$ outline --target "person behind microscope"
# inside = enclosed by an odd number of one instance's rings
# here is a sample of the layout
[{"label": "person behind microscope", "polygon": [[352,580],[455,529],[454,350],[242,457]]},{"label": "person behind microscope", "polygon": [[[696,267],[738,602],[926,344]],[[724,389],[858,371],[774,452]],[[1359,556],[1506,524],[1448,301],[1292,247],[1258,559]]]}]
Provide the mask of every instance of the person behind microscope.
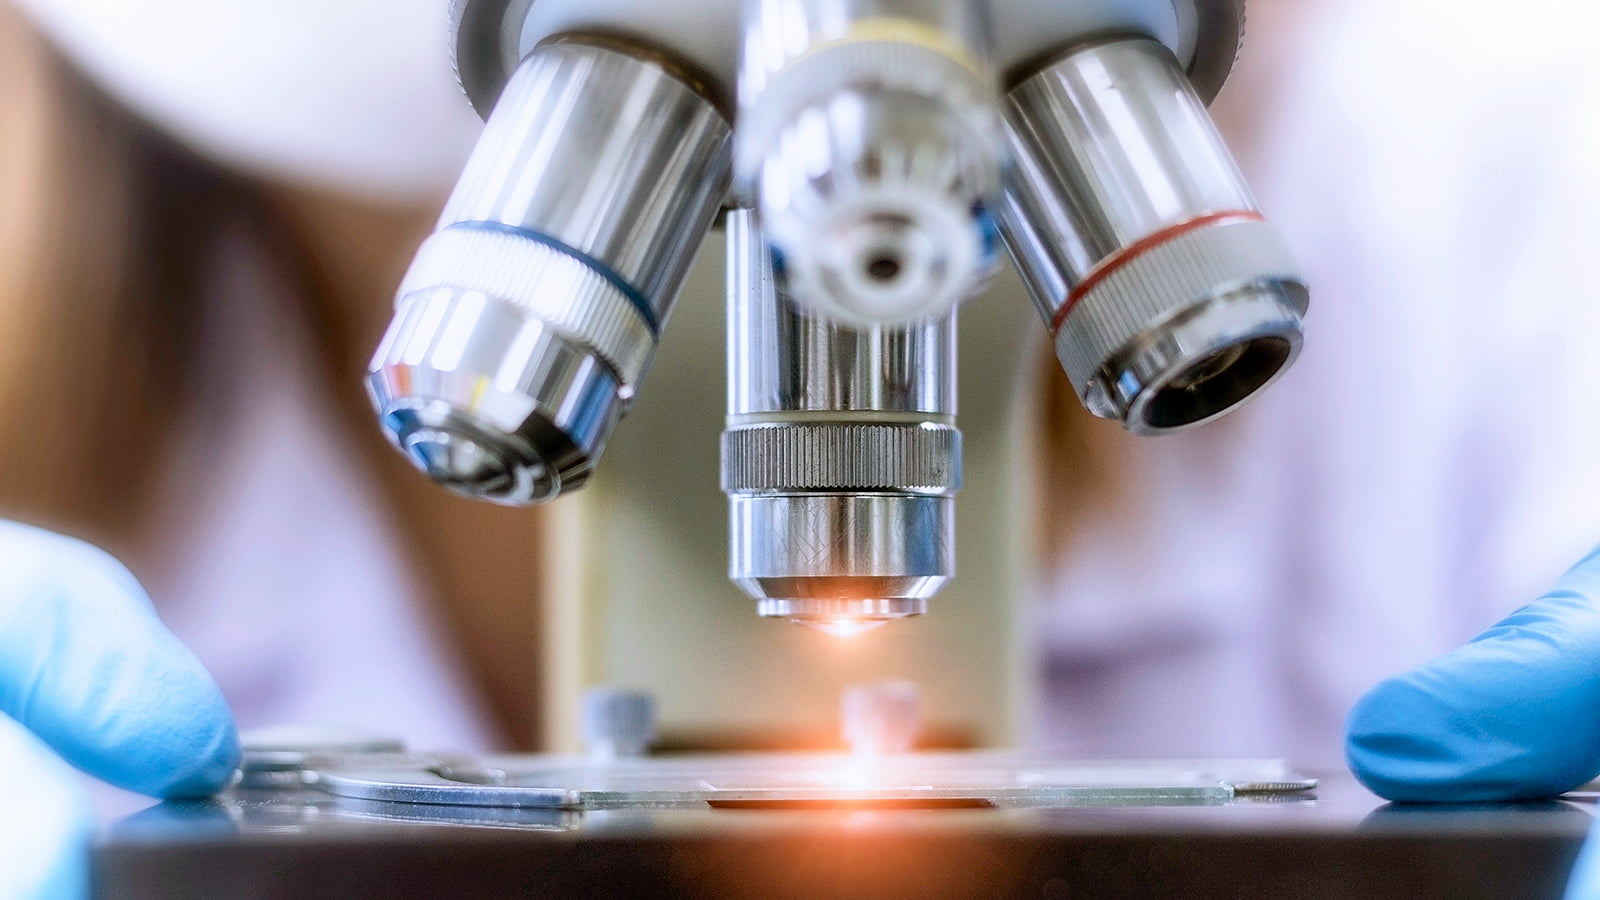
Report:
[{"label": "person behind microscope", "polygon": [[439,42],[443,7],[437,2],[112,3],[0,1],[0,420],[8,438],[0,462],[0,516],[87,539],[125,563],[146,587],[162,618],[218,680],[243,729],[294,722],[422,734],[429,744],[479,750],[532,747],[536,734],[535,593],[540,517],[457,500],[414,476],[374,429],[361,374],[391,311],[391,292],[482,126],[461,100]]},{"label": "person behind microscope", "polygon": [[[7,823],[26,822],[26,828],[3,828],[6,850],[14,854],[0,869],[0,895],[19,893],[70,895],[83,890],[87,812],[63,759],[96,776],[156,796],[186,796],[210,793],[224,785],[238,758],[233,715],[223,697],[262,700],[261,705],[286,718],[304,718],[295,704],[275,699],[295,694],[274,685],[252,685],[243,666],[234,664],[249,654],[229,653],[226,630],[183,627],[200,637],[190,639],[202,652],[197,658],[166,630],[133,575],[105,554],[77,542],[24,526],[0,526],[0,712],[0,773],[9,809],[25,814],[5,816]],[[1460,650],[1404,676],[1384,682],[1357,705],[1349,720],[1348,758],[1356,773],[1379,793],[1399,799],[1500,799],[1548,795],[1576,786],[1600,770],[1600,628],[1596,606],[1600,591],[1600,562],[1591,556],[1571,572],[1551,593]],[[1294,402],[1275,398],[1315,388],[1320,400],[1337,399],[1342,390],[1372,400],[1338,370],[1367,365],[1379,370],[1385,347],[1363,345],[1326,350],[1322,365],[1310,356],[1319,339],[1314,333],[1304,368],[1260,403],[1261,411],[1246,410],[1240,424],[1215,433],[1216,453],[1236,455],[1250,446],[1251,429]],[[428,639],[428,632],[392,610],[371,610],[372,619],[352,625],[351,634],[360,634],[363,624],[375,628],[360,639],[333,644],[335,651],[366,652],[400,641],[421,661],[410,675],[419,690],[438,690],[427,685],[451,684],[453,671],[448,648]],[[96,538],[139,566],[140,548],[133,538],[143,536],[149,519],[124,510],[94,510],[76,520],[63,516],[50,522]],[[482,726],[470,715],[453,723],[404,718],[429,710],[471,710],[466,689],[459,685],[443,696],[432,694],[409,705],[416,709],[383,710],[384,724],[424,736],[443,733],[470,734]],[[62,452],[87,446],[111,456],[132,459],[153,440],[111,415],[111,406],[91,441],[63,436],[47,447]],[[0,350],[5,365],[22,369],[5,377],[45,394],[42,384],[57,384],[71,369],[45,375],[36,365],[49,360],[50,342],[38,337]],[[1434,298],[1324,290],[1325,306],[1357,310],[1375,324],[1402,315],[1403,305]],[[279,295],[262,287],[275,270],[270,260],[254,271],[233,257],[221,274],[247,275],[245,289],[234,288],[244,299],[245,314],[255,302]],[[17,210],[36,208],[9,195],[0,208],[0,242],[40,234],[42,220],[16,220]],[[142,390],[141,396],[152,401],[162,398],[162,389],[145,389],[127,377],[139,367],[110,365],[94,372],[109,385],[108,393]],[[339,596],[328,597],[329,608],[370,596],[418,596],[408,584],[346,586]],[[213,597],[205,595],[203,578],[190,592],[202,598],[192,604],[163,599],[163,617],[182,626],[184,609],[230,600],[235,583],[229,582]],[[1299,214],[1294,190],[1267,188],[1267,200],[1276,213],[1309,222],[1326,209]],[[74,3],[31,4],[29,8],[65,47],[72,42],[64,19],[52,18],[50,10],[71,9]],[[1321,634],[1291,645],[1298,647],[1314,641],[1327,652],[1349,656],[1366,649],[1337,635]],[[259,31],[272,22],[300,22],[302,33],[314,18],[311,12],[282,2],[283,11],[251,24]],[[138,90],[124,81],[124,103],[145,102],[144,115],[159,116],[153,97],[161,87],[146,81]],[[1600,861],[1574,876],[1574,896],[1600,896]],[[84,494],[92,498],[117,497],[125,504],[130,494],[115,478],[82,486]],[[331,652],[322,674],[302,692],[307,697],[339,679],[344,661]],[[84,165],[68,182],[84,192],[88,183],[78,179],[94,172],[115,172],[129,160],[114,158]],[[327,432],[314,429],[287,443],[301,464]],[[6,419],[20,454],[21,441],[31,430],[45,432],[55,422]],[[1331,428],[1350,428],[1358,438],[1362,432],[1332,414],[1354,410],[1354,404],[1318,403]],[[11,281],[0,298],[7,315],[16,316],[27,297]],[[296,216],[297,200],[277,196],[273,208],[298,225],[326,217]],[[40,160],[3,157],[15,149],[8,130],[0,143],[0,165],[34,166]],[[261,337],[262,319],[236,319],[225,333]],[[352,183],[381,176],[375,166],[353,166],[337,176]],[[87,256],[76,256],[67,270],[82,279],[96,274]],[[292,666],[304,659],[253,659],[257,672]],[[216,133],[207,137],[191,133],[185,138],[221,156]],[[1070,596],[1076,569],[1068,566],[1059,577],[1058,596]],[[0,58],[10,63],[41,51],[37,45],[20,51],[9,45]],[[53,468],[42,463],[24,464],[13,455],[14,471],[36,474]],[[258,133],[245,142],[258,153],[271,153],[271,145]],[[69,308],[75,324],[84,329],[93,321],[82,308]],[[125,332],[107,334],[102,351],[108,357],[125,345],[111,339]],[[1308,235],[1302,245],[1315,240],[1316,230],[1286,223],[1292,235]],[[271,611],[273,598],[257,593],[249,605]],[[179,210],[172,219],[191,223],[202,210]],[[1391,562],[1406,555],[1405,546],[1382,547]],[[211,523],[189,528],[211,536],[227,532]],[[393,659],[379,655],[372,660],[383,671],[395,671]],[[9,88],[41,77],[42,69],[25,78],[5,78]],[[342,469],[350,453],[331,453],[331,468]],[[118,538],[114,512],[131,516],[119,526],[132,538]],[[248,4],[232,4],[225,16],[247,16]],[[151,350],[172,350],[181,340],[154,341]],[[156,325],[172,328],[171,309],[162,309]],[[261,158],[233,161],[233,165],[260,170]],[[190,554],[212,553],[216,546],[197,541]],[[97,224],[92,216],[68,218],[69,226]],[[192,295],[214,298],[230,293],[225,290],[196,290]],[[347,108],[323,113],[330,125],[349,112]],[[384,562],[337,568],[384,571]],[[1405,570],[1429,584],[1438,584],[1421,568]],[[118,83],[116,72],[101,71],[96,76],[109,85]],[[1285,171],[1308,160],[1290,157],[1277,164]],[[303,566],[301,559],[277,559],[276,568]],[[1592,456],[1592,447],[1564,447],[1566,453]],[[185,84],[196,89],[216,86],[191,76]],[[101,195],[94,209],[103,213],[114,195]],[[427,142],[419,142],[391,155],[398,160]],[[307,529],[298,512],[281,521]],[[127,309],[121,318],[107,316],[106,321],[128,328]],[[282,384],[278,383],[252,399],[266,401]],[[369,523],[384,518],[369,511],[354,518]],[[180,130],[175,111],[168,107],[168,127]],[[1388,570],[1380,568],[1371,573],[1378,588]],[[215,670],[227,690],[219,690],[206,668]],[[249,41],[227,45],[234,54],[251,46]],[[1408,598],[1382,593],[1388,603],[1403,604]],[[1304,245],[1304,254],[1314,257],[1324,248]],[[295,622],[303,614],[286,611],[279,618]],[[1410,239],[1406,228],[1388,222],[1390,229]],[[110,279],[110,284],[147,276],[124,275]],[[182,494],[171,505],[184,509],[189,495]],[[283,508],[301,511],[305,504],[285,501]],[[248,609],[228,608],[226,615],[249,615]],[[273,347],[295,347],[298,341],[291,337]],[[55,300],[64,295],[37,295],[31,301]],[[1354,153],[1361,148],[1352,141],[1339,152]],[[257,618],[263,632],[277,620]],[[453,161],[440,167],[447,179],[455,166]],[[126,469],[110,468],[115,475],[136,470],[130,461]],[[434,3],[414,4],[432,15]],[[40,349],[39,357],[20,355],[26,349]],[[1145,470],[1137,468],[1121,477],[1136,478]],[[324,535],[345,528],[324,524]],[[1308,442],[1320,438],[1314,430],[1303,434]],[[223,110],[213,108],[200,115],[207,119]],[[1515,599],[1508,595],[1495,601],[1507,606]],[[1349,547],[1339,547],[1326,552],[1341,556]],[[280,487],[287,482],[267,479],[265,485]],[[84,134],[70,146],[82,151]],[[1403,170],[1404,177],[1417,177],[1414,167]],[[205,232],[186,231],[188,238],[204,237]],[[1133,660],[1133,667],[1153,665],[1147,660]],[[1528,447],[1529,453],[1549,451],[1549,447]],[[344,225],[346,231],[365,230],[353,223]],[[1069,545],[1062,558],[1078,556]],[[262,568],[251,574],[281,575]],[[171,591],[158,589],[157,596],[171,598]],[[1461,305],[1468,301],[1440,291]],[[1370,15],[1375,5],[1358,4]],[[296,640],[284,640],[283,647],[296,647]],[[67,194],[54,194],[49,198],[57,203]],[[85,245],[103,247],[104,242],[90,240]],[[497,529],[478,529],[475,538]],[[108,516],[101,525],[92,521],[96,516]],[[144,566],[156,572],[159,589],[160,567]],[[88,465],[81,472],[104,471]],[[236,183],[224,179],[212,187]],[[61,112],[48,104],[50,116]],[[1415,33],[1396,28],[1395,35]],[[223,635],[212,643],[205,636]],[[140,415],[132,423],[147,424]],[[267,419],[266,431],[277,424]],[[14,105],[0,115],[12,115]],[[382,534],[372,543],[383,545]],[[1439,116],[1454,114],[1434,109]]]},{"label": "person behind microscope", "polygon": [[[239,759],[237,729],[293,722],[422,733],[429,744],[473,749],[533,747],[538,683],[526,648],[535,642],[538,518],[456,500],[417,479],[373,430],[360,375],[390,312],[388,294],[462,164],[481,124],[461,100],[440,43],[442,6],[432,1],[107,4],[96,0],[0,1],[0,422],[8,438],[0,460],[0,518],[0,542],[0,840],[0,896],[75,896],[84,886],[82,834],[91,814],[76,780],[57,782],[62,759],[118,787],[156,797],[205,795],[224,785]],[[96,791],[101,810],[128,807],[130,799]],[[51,531],[84,537],[113,555]]]},{"label": "person behind microscope", "polygon": [[1584,34],[1541,25],[1579,12],[1557,0],[1508,7],[1377,0],[1300,0],[1250,4],[1249,37],[1236,74],[1213,107],[1264,210],[1282,227],[1312,290],[1303,354],[1282,380],[1214,424],[1156,440],[1137,440],[1088,416],[1061,378],[1051,381],[1038,492],[1052,512],[1040,541],[1035,610],[1045,675],[1037,727],[1045,743],[1083,756],[1250,756],[1268,749],[1310,769],[1338,767],[1345,715],[1373,683],[1461,644],[1520,601],[1539,595],[1600,540],[1600,419],[1588,412],[1600,403],[1600,292],[1591,269],[1600,194],[1600,79]]},{"label": "person behind microscope", "polygon": [[[1600,323],[1600,298],[1590,270],[1600,189],[1600,81],[1584,27],[1549,29],[1551,20],[1600,25],[1595,13],[1551,1],[1510,8],[1435,2],[1315,0],[1251,6],[1251,47],[1215,111],[1233,137],[1247,136],[1241,161],[1262,203],[1295,244],[1314,292],[1305,352],[1292,372],[1244,409],[1209,427],[1161,441],[1129,442],[1086,421],[1070,393],[1048,398],[1046,459],[1056,511],[1042,544],[1041,613],[1047,684],[1040,727],[1048,741],[1086,753],[1227,753],[1237,747],[1288,747],[1288,757],[1320,764],[1344,731],[1343,760],[1374,793],[1399,802],[1501,801],[1556,796],[1600,776],[1600,535],[1600,357],[1591,348]],[[1600,831],[1570,878],[1570,898],[1600,898]],[[1482,632],[1482,626],[1541,590],[1544,596]]]}]

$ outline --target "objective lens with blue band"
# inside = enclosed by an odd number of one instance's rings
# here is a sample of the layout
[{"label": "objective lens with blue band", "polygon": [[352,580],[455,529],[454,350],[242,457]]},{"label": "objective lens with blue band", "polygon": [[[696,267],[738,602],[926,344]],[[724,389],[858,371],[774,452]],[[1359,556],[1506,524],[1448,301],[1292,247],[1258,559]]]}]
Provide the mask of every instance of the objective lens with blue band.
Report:
[{"label": "objective lens with blue band", "polygon": [[575,260],[605,280],[635,308],[654,337],[659,339],[661,328],[660,320],[648,298],[613,269],[600,260],[558,239],[534,230],[492,221],[455,222],[446,229],[484,229],[527,239],[538,243]]},{"label": "objective lens with blue band", "polygon": [[585,484],[653,361],[664,322],[731,184],[732,128],[715,104],[675,74],[656,51],[632,48],[618,38],[590,41],[571,37],[530,50],[504,87],[469,163],[440,218],[440,227],[424,241],[397,293],[396,315],[369,368],[368,387],[386,434],[399,451],[436,482],[465,495],[511,505],[545,502]]}]

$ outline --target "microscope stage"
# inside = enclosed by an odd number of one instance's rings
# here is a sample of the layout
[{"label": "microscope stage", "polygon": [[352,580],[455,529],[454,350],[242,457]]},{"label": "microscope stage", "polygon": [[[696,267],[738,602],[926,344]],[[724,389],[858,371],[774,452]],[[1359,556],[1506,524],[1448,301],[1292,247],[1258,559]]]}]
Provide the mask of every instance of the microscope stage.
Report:
[{"label": "microscope stage", "polygon": [[1328,773],[1313,792],[1274,762],[1052,762],[992,754],[913,756],[883,760],[859,782],[845,772],[854,760],[836,756],[739,756],[636,760],[605,765],[542,756],[450,761],[377,752],[350,768],[296,769],[287,757],[255,762],[247,781],[212,801],[161,804],[104,828],[94,843],[94,895],[119,898],[256,897],[801,897],[851,898],[1128,897],[1148,898],[1557,897],[1592,820],[1592,796],[1530,804],[1429,807],[1386,805],[1343,773]]},{"label": "microscope stage", "polygon": [[260,759],[247,761],[246,785],[302,786],[348,800],[497,809],[596,809],[688,807],[739,808],[992,808],[1215,805],[1246,799],[1296,799],[1317,785],[1276,760],[1067,761],[1000,753],[871,755],[841,754],[763,754],[597,759],[581,757],[527,756],[460,758],[397,755],[306,758],[298,769],[281,759],[262,769]]}]

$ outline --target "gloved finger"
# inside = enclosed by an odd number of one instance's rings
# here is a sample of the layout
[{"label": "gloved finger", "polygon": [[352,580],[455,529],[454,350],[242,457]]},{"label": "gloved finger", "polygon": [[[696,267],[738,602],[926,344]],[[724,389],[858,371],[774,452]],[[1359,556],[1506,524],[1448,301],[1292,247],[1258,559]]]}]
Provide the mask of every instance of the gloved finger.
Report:
[{"label": "gloved finger", "polygon": [[75,898],[87,895],[88,842],[91,820],[88,801],[70,768],[15,721],[0,714],[0,795],[5,798],[6,815],[0,818],[0,898]]},{"label": "gloved finger", "polygon": [[238,739],[232,716],[216,684],[194,656],[160,622],[135,578],[109,555],[86,544],[16,523],[0,523],[0,711],[13,717],[80,769],[121,787],[159,797],[200,796],[224,787],[239,761]]},{"label": "gloved finger", "polygon": [[1551,796],[1576,788],[1600,773],[1600,604],[1600,554],[1598,550],[1569,572],[1553,592],[1511,615],[1461,648],[1405,674],[1383,681],[1358,702],[1348,720],[1346,753],[1351,769],[1370,789],[1391,800],[1427,802],[1501,800]]}]

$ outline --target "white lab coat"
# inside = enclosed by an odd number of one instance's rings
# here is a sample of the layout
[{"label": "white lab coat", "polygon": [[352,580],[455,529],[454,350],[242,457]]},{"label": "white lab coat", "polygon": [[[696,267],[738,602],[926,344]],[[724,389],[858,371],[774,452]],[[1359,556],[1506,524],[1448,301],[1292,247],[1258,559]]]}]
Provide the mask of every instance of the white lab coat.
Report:
[{"label": "white lab coat", "polygon": [[312,349],[283,313],[296,307],[284,281],[244,233],[225,235],[211,250],[216,261],[208,286],[203,355],[194,415],[167,467],[162,502],[150,526],[161,538],[161,560],[147,587],[163,619],[215,676],[243,729],[285,725],[330,727],[403,737],[417,747],[485,750],[490,742],[480,703],[471,695],[437,620],[425,603],[427,586],[402,552],[359,456],[336,424]]},{"label": "white lab coat", "polygon": [[1088,754],[1285,755],[1309,767],[1340,765],[1343,717],[1372,683],[1455,646],[1543,591],[1600,538],[1600,290],[1593,265],[1600,239],[1600,72],[1592,64],[1596,17],[1587,4],[1340,0],[1323,4],[1292,63],[1247,169],[1260,201],[1295,246],[1313,291],[1304,352],[1294,371],[1241,412],[1211,427],[1161,440],[1126,440],[1127,510],[1092,527],[1040,577],[1038,613],[1046,684],[1039,739]]}]

